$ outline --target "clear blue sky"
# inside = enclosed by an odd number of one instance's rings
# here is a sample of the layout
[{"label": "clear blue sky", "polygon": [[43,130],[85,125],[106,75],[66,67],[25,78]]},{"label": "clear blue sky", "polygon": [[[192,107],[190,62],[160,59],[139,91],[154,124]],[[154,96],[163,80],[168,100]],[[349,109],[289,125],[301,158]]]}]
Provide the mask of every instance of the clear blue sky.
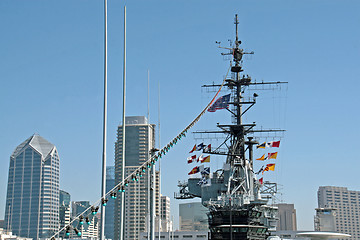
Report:
[{"label": "clear blue sky", "polygon": [[[113,164],[116,129],[121,120],[122,102],[123,8],[127,4],[128,39],[127,60],[127,115],[147,115],[147,70],[150,70],[151,123],[158,123],[158,82],[161,89],[161,142],[165,144],[180,132],[205,106],[211,95],[202,90],[200,86],[207,83],[220,82],[227,70],[228,62],[223,60],[215,41],[226,42],[234,37],[234,14],[240,15],[239,35],[245,49],[255,51],[255,55],[247,58],[244,64],[247,73],[257,80],[289,82],[287,88],[283,88],[280,95],[260,95],[259,104],[246,120],[250,122],[256,121],[263,127],[283,127],[287,130],[279,151],[276,172],[266,174],[265,179],[278,181],[282,194],[279,198],[288,203],[294,203],[297,211],[299,229],[312,231],[314,210],[317,205],[316,191],[320,185],[342,186],[359,191],[358,176],[359,163],[358,140],[360,135],[358,106],[359,100],[360,14],[360,1],[337,0],[301,1],[288,0],[214,1],[209,0],[185,1],[120,1],[108,0],[109,59],[108,84],[108,166]],[[32,1],[2,0],[0,4],[0,110],[0,219],[3,219],[9,159],[15,147],[36,132],[57,146],[61,160],[61,189],[70,192],[73,200],[98,200],[100,193],[102,138],[103,72],[103,1],[95,0]],[[196,141],[190,134],[163,159],[163,194],[173,197],[178,180],[186,180],[188,171],[194,166],[186,166],[188,152]],[[216,122],[226,123],[230,120],[226,113],[221,111],[204,116],[194,129],[214,129]],[[221,159],[213,158],[212,167],[221,166]],[[173,215],[177,215],[177,202],[172,199]]]}]

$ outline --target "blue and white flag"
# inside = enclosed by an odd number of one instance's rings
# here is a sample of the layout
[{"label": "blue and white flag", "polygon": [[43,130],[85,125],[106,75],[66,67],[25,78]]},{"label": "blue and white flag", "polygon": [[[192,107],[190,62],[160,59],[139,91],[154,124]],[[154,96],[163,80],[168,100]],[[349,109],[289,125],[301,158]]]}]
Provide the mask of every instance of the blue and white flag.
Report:
[{"label": "blue and white flag", "polygon": [[211,186],[211,179],[207,178],[204,178],[200,179],[200,181],[196,184],[202,187]]},{"label": "blue and white flag", "polygon": [[201,171],[201,175],[210,175],[210,167],[206,167]]},{"label": "blue and white flag", "polygon": [[230,94],[228,94],[223,96],[222,96],[219,98],[209,107],[207,111],[211,112],[215,112],[215,111],[220,109],[224,109],[228,108],[230,99]]},{"label": "blue and white flag", "polygon": [[200,143],[198,146],[197,144],[196,151],[200,151],[204,149],[205,149],[206,145],[203,144],[205,143]]}]

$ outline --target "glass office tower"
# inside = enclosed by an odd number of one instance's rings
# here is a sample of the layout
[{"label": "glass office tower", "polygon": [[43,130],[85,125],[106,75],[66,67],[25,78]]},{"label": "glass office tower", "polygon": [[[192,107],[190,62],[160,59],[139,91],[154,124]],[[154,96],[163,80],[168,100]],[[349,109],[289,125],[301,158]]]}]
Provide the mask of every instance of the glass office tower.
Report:
[{"label": "glass office tower", "polygon": [[[115,201],[111,201],[112,199],[107,203],[107,204],[105,212],[105,238],[108,239],[114,239],[114,215]],[[113,166],[107,166],[106,169],[106,192],[108,192],[115,187],[115,167]]]},{"label": "glass office tower", "polygon": [[59,157],[56,147],[39,135],[33,135],[18,146],[14,151],[10,157],[10,161],[5,212],[5,228],[17,235],[23,237],[29,237],[35,239],[49,237],[59,229]]},{"label": "glass office tower", "polygon": [[[138,240],[141,232],[145,232],[149,230],[149,214],[150,206],[149,177],[147,171],[138,181],[132,182],[126,189],[125,195],[124,218],[124,239],[129,240]],[[130,175],[134,171],[150,157],[150,150],[155,147],[155,124],[149,124],[145,116],[130,116],[125,118],[125,177]],[[120,124],[117,131],[117,140],[115,143],[115,182],[117,183],[121,182],[122,176],[122,127]],[[114,239],[119,239],[120,237],[121,197],[118,197],[115,202],[114,219]],[[155,197],[155,215],[158,216],[159,212],[160,195],[159,190],[159,173],[157,170],[154,177]]]}]

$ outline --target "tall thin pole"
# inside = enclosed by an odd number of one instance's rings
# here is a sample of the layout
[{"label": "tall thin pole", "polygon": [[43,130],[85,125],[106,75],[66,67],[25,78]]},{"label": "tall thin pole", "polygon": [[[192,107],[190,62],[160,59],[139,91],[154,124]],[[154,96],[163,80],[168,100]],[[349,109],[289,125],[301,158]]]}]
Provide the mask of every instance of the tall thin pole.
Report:
[{"label": "tall thin pole", "polygon": [[[155,167],[152,167],[150,171],[151,171],[150,190],[150,239],[153,240],[155,239],[155,188],[156,174]],[[152,155],[154,154],[153,152]]]},{"label": "tall thin pole", "polygon": [[[104,0],[104,54],[104,102],[103,123],[103,144],[102,165],[102,179],[101,196],[105,198],[106,190],[106,144],[107,122],[107,0]],[[101,227],[100,240],[104,240],[105,238],[105,208],[102,204],[101,207]]]},{"label": "tall thin pole", "polygon": [[147,117],[149,124],[150,122],[150,109],[149,111],[150,105],[149,99],[150,97],[150,91],[149,89],[150,85],[149,74],[149,70],[148,68],[147,75]]},{"label": "tall thin pole", "polygon": [[[126,86],[126,6],[124,6],[124,46],[123,67],[123,106],[122,127],[122,171],[121,178],[122,182],[124,181],[125,173],[125,114]],[[124,236],[124,206],[125,200],[124,198],[125,196],[123,191],[121,194],[120,220],[120,240],[123,240]]]},{"label": "tall thin pole", "polygon": [[[158,228],[158,239],[160,239],[161,231],[161,215],[162,211],[161,207],[162,202],[161,197],[161,159],[160,157],[158,161],[159,163],[159,192],[160,196],[159,207],[159,211]],[[160,136],[160,83],[158,83],[158,148],[161,149]]]},{"label": "tall thin pole", "polygon": [[[147,239],[150,239],[150,224],[151,220],[150,216],[151,212],[150,213],[151,199],[151,195],[150,197],[151,189],[150,191],[151,185],[151,171],[149,171],[149,172],[147,175],[147,210],[148,208],[147,217]],[[147,113],[148,123],[150,123],[149,114],[149,78],[149,68],[148,71],[148,101],[148,111]]]}]

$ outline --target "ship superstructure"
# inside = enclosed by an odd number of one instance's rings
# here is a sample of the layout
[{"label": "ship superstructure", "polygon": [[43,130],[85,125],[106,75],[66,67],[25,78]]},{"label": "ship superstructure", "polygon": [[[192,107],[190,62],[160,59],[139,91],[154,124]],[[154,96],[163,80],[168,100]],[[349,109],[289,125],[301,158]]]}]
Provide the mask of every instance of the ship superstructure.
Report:
[{"label": "ship superstructure", "polygon": [[[214,149],[207,148],[202,151],[208,154],[224,155],[226,160],[222,169],[219,169],[211,174],[207,175],[207,179],[201,178],[189,178],[187,182],[179,182],[180,192],[174,196],[179,199],[185,199],[197,197],[201,198],[203,205],[209,209],[208,216],[208,222],[210,231],[209,239],[246,239],[257,240],[266,239],[269,235],[269,230],[273,230],[276,225],[277,209],[275,206],[268,204],[269,198],[264,198],[264,194],[275,195],[277,186],[276,183],[264,182],[259,183],[254,165],[253,150],[259,143],[254,136],[260,132],[280,132],[285,131],[279,129],[257,130],[255,122],[249,123],[243,123],[243,116],[249,109],[255,105],[258,96],[255,92],[251,97],[244,97],[244,93],[250,86],[280,84],[285,82],[259,82],[253,81],[249,75],[243,73],[242,61],[244,54],[253,54],[253,52],[246,52],[240,47],[241,42],[238,38],[238,19],[236,14],[235,18],[236,34],[235,43],[229,48],[221,47],[229,51],[221,54],[232,56],[231,67],[231,77],[226,79],[224,84],[231,92],[228,104],[232,107],[226,109],[233,115],[233,120],[231,124],[216,124],[219,130],[210,132],[224,134],[225,138],[224,142]],[[211,84],[202,87],[218,87],[222,85]],[[195,133],[210,133],[205,131]]]}]

